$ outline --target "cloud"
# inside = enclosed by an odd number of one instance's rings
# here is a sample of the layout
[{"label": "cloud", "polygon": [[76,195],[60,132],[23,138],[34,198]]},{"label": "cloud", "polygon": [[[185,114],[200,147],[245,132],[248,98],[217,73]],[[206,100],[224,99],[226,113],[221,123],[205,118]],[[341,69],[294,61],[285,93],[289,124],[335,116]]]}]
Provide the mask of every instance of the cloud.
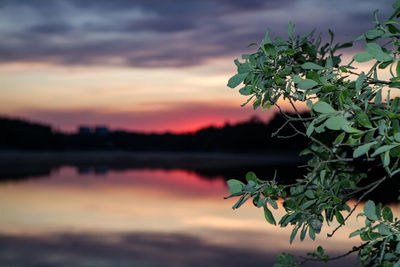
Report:
[{"label": "cloud", "polygon": [[338,32],[338,40],[351,39],[356,37],[371,26],[373,8],[381,8],[383,18],[389,14],[391,1],[355,0],[350,7],[347,1],[341,0],[335,3],[303,0],[262,1],[255,0],[247,1],[233,0],[176,1],[152,0],[128,1],[124,0],[114,1],[62,1],[4,1],[0,2],[0,33],[3,37],[0,46],[0,63],[21,62],[40,62],[64,65],[119,65],[133,67],[181,67],[198,65],[217,57],[235,57],[245,51],[248,43],[261,40],[267,26],[271,26],[275,35],[286,35],[286,26],[289,20],[296,22],[296,32],[305,32],[314,28],[325,32],[328,27]]},{"label": "cloud", "polygon": [[42,34],[49,35],[54,34],[56,35],[65,34],[69,33],[72,29],[68,24],[64,23],[57,23],[49,24],[45,23],[43,24],[39,24],[32,26],[29,30],[29,32],[36,34]]}]

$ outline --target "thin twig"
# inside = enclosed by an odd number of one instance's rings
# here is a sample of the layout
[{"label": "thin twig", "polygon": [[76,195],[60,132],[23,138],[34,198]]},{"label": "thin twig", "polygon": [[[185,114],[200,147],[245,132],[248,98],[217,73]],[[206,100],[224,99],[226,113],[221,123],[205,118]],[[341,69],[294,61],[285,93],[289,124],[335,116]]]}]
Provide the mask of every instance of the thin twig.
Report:
[{"label": "thin twig", "polygon": [[281,127],[271,134],[271,137],[273,137],[277,135],[290,121],[288,118]]},{"label": "thin twig", "polygon": [[[288,98],[290,103],[293,108],[299,119],[303,120],[303,119],[297,109],[292,101],[292,100],[289,96]],[[305,128],[306,130],[307,128],[307,126],[304,121],[302,121],[303,125]]]},{"label": "thin twig", "polygon": [[307,136],[304,132],[302,132],[295,127],[292,123],[289,123],[290,126],[297,132],[301,135],[302,135],[309,138],[313,141],[317,143],[323,147],[339,160],[343,160],[345,159],[341,157],[335,153],[334,153],[332,149],[331,149],[327,146],[317,139],[311,136]]},{"label": "thin twig", "polygon": [[293,135],[285,136],[280,135],[276,136],[279,138],[286,139],[292,138],[298,135],[297,131],[296,133],[292,134]]},{"label": "thin twig", "polygon": [[[360,203],[362,199],[366,196],[376,188],[385,180],[387,179],[387,176],[385,176],[379,180],[378,181],[377,183],[365,192],[363,194],[358,200],[357,202],[349,213],[344,219],[344,222],[348,221],[347,220],[352,214]],[[332,237],[338,229],[339,229],[345,224],[343,223],[344,224],[339,224],[332,232],[330,235],[328,232],[327,236],[329,237]]]},{"label": "thin twig", "polygon": [[[349,251],[348,252],[341,255],[336,256],[328,259],[327,261],[331,261],[340,259],[345,257],[349,255],[362,249],[370,243],[369,241],[357,247],[353,247],[353,249]],[[304,260],[300,262],[300,266],[301,265],[309,261],[324,261],[324,259],[317,259],[313,258],[299,257],[303,259]]]},{"label": "thin twig", "polygon": [[[380,80],[376,80],[370,77],[365,77],[368,78],[370,80],[369,83],[375,84],[379,83],[389,85],[390,83],[391,82]],[[360,74],[349,70],[346,71],[349,73],[355,75],[360,76]]]},{"label": "thin twig", "polygon": [[[299,121],[310,120],[314,118],[285,118],[286,120],[281,127],[271,134],[271,137],[273,137],[280,133],[287,124],[293,121]],[[297,135],[297,133],[293,135],[293,136]],[[285,138],[287,137],[283,137],[281,138]],[[280,138],[279,135],[278,138]]]},{"label": "thin twig", "polygon": [[276,105],[279,110],[280,114],[287,119],[295,119],[295,118],[288,115],[284,112],[283,111],[281,107],[276,103],[273,105]]}]

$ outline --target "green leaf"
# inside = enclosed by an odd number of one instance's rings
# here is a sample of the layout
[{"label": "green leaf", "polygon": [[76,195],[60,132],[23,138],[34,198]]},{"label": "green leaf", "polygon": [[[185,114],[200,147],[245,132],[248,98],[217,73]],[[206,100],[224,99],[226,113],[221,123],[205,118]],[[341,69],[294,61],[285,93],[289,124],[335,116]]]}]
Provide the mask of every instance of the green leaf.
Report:
[{"label": "green leaf", "polygon": [[341,144],[346,134],[347,133],[343,132],[337,136],[334,142],[335,145]]},{"label": "green leaf", "polygon": [[247,101],[239,106],[243,107],[246,106],[254,97],[254,95],[252,96],[246,100]]},{"label": "green leaf", "polygon": [[307,128],[306,134],[307,136],[311,136],[311,135],[315,129],[314,125],[312,122]]},{"label": "green leaf", "polygon": [[383,53],[382,49],[378,44],[371,42],[372,43],[367,43],[366,45],[366,49],[369,54],[375,57],[377,55],[381,53]]},{"label": "green leaf", "polygon": [[382,216],[384,220],[389,222],[393,222],[393,214],[390,208],[391,207],[384,207],[382,211]]},{"label": "green leaf", "polygon": [[397,77],[400,77],[400,61],[398,61],[396,67],[396,73]]},{"label": "green leaf", "polygon": [[326,66],[331,73],[333,70],[333,61],[331,56],[329,56],[326,60]]},{"label": "green leaf", "polygon": [[361,230],[357,230],[353,232],[349,235],[349,238],[359,235],[361,235],[359,234],[366,232],[364,230],[360,229]]},{"label": "green leaf", "polygon": [[384,155],[383,166],[385,167],[389,166],[390,162],[390,151],[386,151]]},{"label": "green leaf", "polygon": [[335,212],[336,221],[337,220],[339,224],[344,224],[344,222],[345,222],[343,217],[341,213],[337,210]]},{"label": "green leaf", "polygon": [[261,101],[259,97],[257,97],[257,98],[253,103],[253,109],[256,110],[260,105]]},{"label": "green leaf", "polygon": [[242,190],[245,191],[250,192],[254,192],[256,184],[253,180],[248,181],[248,184],[243,187]]},{"label": "green leaf", "polygon": [[306,235],[307,231],[306,224],[304,224],[301,231],[300,236],[300,240],[303,241]]},{"label": "green leaf", "polygon": [[243,194],[237,202],[236,202],[232,208],[232,209],[236,209],[243,205],[250,197],[250,194],[246,195],[245,193],[244,196]]},{"label": "green leaf", "polygon": [[375,96],[374,103],[376,104],[380,104],[382,101],[382,91],[383,90],[379,89],[376,94]]},{"label": "green leaf", "polygon": [[330,36],[330,43],[333,43],[334,37],[334,33],[330,30],[332,29],[328,29],[328,32]]},{"label": "green leaf", "polygon": [[379,63],[379,67],[378,65],[379,69],[384,69],[392,63],[391,61],[387,62],[384,62],[380,64]]},{"label": "green leaf", "polygon": [[293,82],[298,83],[303,79],[299,78],[301,77],[297,75],[292,75],[292,77],[291,77],[293,81]]},{"label": "green leaf", "polygon": [[250,181],[257,182],[257,177],[255,173],[251,171],[249,173],[248,171],[246,175],[246,179],[249,183]]},{"label": "green leaf", "polygon": [[385,224],[382,223],[378,225],[378,230],[379,234],[384,235],[390,235],[393,233],[390,230]]},{"label": "green leaf", "polygon": [[309,237],[313,240],[315,240],[315,232],[313,228],[311,227],[309,227]]},{"label": "green leaf", "polygon": [[295,39],[294,38],[293,36],[294,28],[294,24],[291,22],[289,22],[288,29],[288,35],[291,40]]},{"label": "green leaf", "polygon": [[241,181],[235,179],[231,179],[227,181],[227,183],[229,187],[229,192],[232,194],[240,193],[241,192],[244,185]]},{"label": "green leaf", "polygon": [[376,9],[373,14],[375,21],[376,24],[380,24],[379,19],[378,21],[378,16],[377,15],[379,11],[380,10]]},{"label": "green leaf", "polygon": [[332,106],[325,102],[320,100],[321,101],[316,102],[313,106],[313,110],[314,110],[319,113],[327,114],[336,112],[336,111]]},{"label": "green leaf", "polygon": [[264,47],[265,51],[267,55],[267,56],[274,57],[276,56],[276,49],[274,45],[270,44],[265,44]]},{"label": "green leaf", "polygon": [[361,63],[366,62],[373,59],[374,57],[370,54],[367,52],[361,52],[357,54],[356,54],[353,58],[355,61]]},{"label": "green leaf", "polygon": [[250,86],[246,86],[244,87],[239,90],[239,92],[242,96],[243,95],[247,96],[252,94],[252,87]]},{"label": "green leaf", "polygon": [[376,141],[362,145],[358,147],[354,150],[353,155],[354,158],[357,158],[367,153],[371,147],[377,143]]},{"label": "green leaf", "polygon": [[346,124],[342,126],[342,130],[348,133],[352,133],[359,134],[363,133],[363,132],[355,128],[354,128],[347,124]]},{"label": "green leaf", "polygon": [[400,142],[400,133],[398,132],[397,131],[394,135],[394,138],[396,142]]},{"label": "green leaf", "polygon": [[268,222],[271,224],[276,225],[276,222],[271,211],[266,207],[264,207],[264,214],[265,218],[267,221]]},{"label": "green leaf", "polygon": [[400,145],[396,144],[393,144],[395,145],[386,145],[382,146],[375,150],[375,151],[371,156],[371,157],[375,157],[375,156],[385,152],[391,150],[391,149],[396,147]]},{"label": "green leaf", "polygon": [[375,203],[371,200],[368,200],[365,204],[364,208],[364,212],[368,219],[372,221],[376,221],[378,220],[378,216],[377,215]]},{"label": "green leaf", "polygon": [[233,88],[234,88],[243,82],[243,81],[248,74],[246,73],[239,73],[235,75],[229,79],[228,83],[228,87]]},{"label": "green leaf", "polygon": [[306,101],[307,108],[308,107],[311,109],[313,105],[312,101],[309,99]]},{"label": "green leaf", "polygon": [[384,62],[393,61],[393,58],[388,54],[384,52],[382,52],[374,56],[376,60],[380,62]]},{"label": "green leaf", "polygon": [[300,228],[296,225],[292,231],[292,232],[290,236],[290,243],[291,245],[293,241],[299,229]]},{"label": "green leaf", "polygon": [[238,73],[247,73],[251,71],[252,69],[251,64],[247,62],[245,63],[241,63],[238,67]]},{"label": "green leaf", "polygon": [[346,42],[348,43],[344,43],[338,46],[337,49],[341,49],[348,48],[353,46],[353,43],[351,42]]},{"label": "green leaf", "polygon": [[247,47],[255,46],[259,47],[259,44],[257,43],[250,43]]},{"label": "green leaf", "polygon": [[309,79],[301,79],[303,80],[299,81],[297,85],[299,89],[303,89],[305,90],[310,89],[316,86],[317,85],[319,84],[313,80]]},{"label": "green leaf", "polygon": [[271,30],[268,26],[267,31],[265,37],[263,41],[263,44],[269,44],[271,43],[270,34],[270,30]]},{"label": "green leaf", "polygon": [[324,123],[327,128],[331,130],[341,130],[343,126],[347,124],[348,126],[348,122],[344,117],[338,116],[334,116],[336,117],[331,117]]},{"label": "green leaf", "polygon": [[313,199],[315,200],[311,200],[307,201],[300,206],[300,209],[305,210],[307,209],[314,204],[317,200],[318,199]]},{"label": "green leaf", "polygon": [[253,205],[254,203],[257,208],[258,208],[262,207],[266,205],[266,199],[264,198],[259,197],[261,196],[257,196],[253,198]]},{"label": "green leaf", "polygon": [[310,199],[314,199],[315,197],[314,191],[310,190],[308,190],[305,192],[305,196],[306,196]]},{"label": "green leaf", "polygon": [[384,33],[383,31],[375,29],[372,29],[365,33],[366,38],[369,39],[374,39],[379,37],[383,35]]},{"label": "green leaf", "polygon": [[395,252],[398,254],[400,254],[400,242],[398,242],[396,246]]},{"label": "green leaf", "polygon": [[304,69],[308,69],[321,70],[325,69],[323,67],[314,63],[310,62],[307,62],[303,64],[300,66]]},{"label": "green leaf", "polygon": [[275,200],[268,198],[267,200],[268,204],[269,202],[270,204],[274,209],[278,209],[278,206]]},{"label": "green leaf", "polygon": [[378,129],[379,135],[385,135],[386,124],[384,119],[382,119],[379,121],[379,125]]},{"label": "green leaf", "polygon": [[363,72],[362,71],[360,75],[357,79],[355,85],[356,91],[358,92],[362,89],[364,81],[366,77],[365,73]]},{"label": "green leaf", "polygon": [[356,116],[357,120],[360,124],[361,125],[367,128],[372,128],[372,125],[369,119],[367,114],[363,111],[357,111]]}]

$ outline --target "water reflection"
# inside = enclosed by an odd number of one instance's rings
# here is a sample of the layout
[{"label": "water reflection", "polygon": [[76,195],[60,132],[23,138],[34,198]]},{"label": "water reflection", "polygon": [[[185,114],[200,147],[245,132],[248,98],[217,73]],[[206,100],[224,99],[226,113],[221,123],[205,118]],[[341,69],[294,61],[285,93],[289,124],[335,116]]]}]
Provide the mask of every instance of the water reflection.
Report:
[{"label": "water reflection", "polygon": [[[27,266],[26,262],[35,263],[31,266],[251,266],[271,266],[276,253],[283,251],[299,253],[313,249],[319,244],[326,246],[329,252],[340,253],[360,242],[356,239],[348,239],[348,234],[356,228],[359,222],[353,220],[347,223],[347,227],[339,231],[333,240],[328,240],[325,233],[321,234],[317,242],[306,241],[302,243],[295,241],[293,245],[288,245],[289,229],[282,229],[266,224],[261,210],[248,206],[235,211],[230,210],[233,200],[222,200],[228,193],[223,176],[208,180],[192,171],[182,170],[142,169],[118,171],[110,170],[101,173],[72,167],[63,167],[56,171],[52,171],[49,179],[30,179],[17,183],[9,182],[0,184],[0,261],[0,266]],[[352,260],[345,259],[340,266],[352,266]],[[278,217],[282,215],[281,211],[274,212]]]},{"label": "water reflection", "polygon": [[192,236],[180,234],[171,234],[137,233],[132,234],[105,236],[107,235],[80,235],[66,234],[48,237],[1,237],[0,246],[7,248],[0,253],[3,266],[131,266],[220,266],[272,266],[274,256],[256,251],[245,249],[212,245],[205,242],[201,239]]}]

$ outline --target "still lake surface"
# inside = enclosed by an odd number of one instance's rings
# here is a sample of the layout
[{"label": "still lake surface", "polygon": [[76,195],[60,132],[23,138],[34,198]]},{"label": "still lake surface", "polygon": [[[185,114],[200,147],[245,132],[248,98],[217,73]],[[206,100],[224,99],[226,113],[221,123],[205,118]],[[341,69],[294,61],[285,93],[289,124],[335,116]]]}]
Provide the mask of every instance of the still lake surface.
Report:
[{"label": "still lake surface", "polygon": [[[249,204],[235,211],[230,208],[234,203],[233,199],[223,200],[229,193],[223,176],[217,176],[212,178],[203,176],[195,172],[182,169],[173,169],[169,170],[148,168],[144,169],[111,170],[105,169],[81,169],[71,166],[63,166],[51,171],[49,175],[37,176],[15,181],[0,182],[0,266],[150,266],[272,266],[276,255],[281,252],[300,254],[314,249],[321,244],[332,254],[344,253],[360,242],[357,238],[348,239],[348,234],[356,229],[358,223],[355,218],[351,221],[331,239],[326,238],[326,233],[336,226],[332,226],[319,235],[316,242],[308,240],[301,242],[297,240],[289,246],[290,228],[279,228],[266,223],[262,211]],[[351,257],[325,266],[354,266],[355,259]],[[278,210],[273,212],[278,219],[284,214]],[[321,266],[321,264],[309,264],[308,266]]]}]

